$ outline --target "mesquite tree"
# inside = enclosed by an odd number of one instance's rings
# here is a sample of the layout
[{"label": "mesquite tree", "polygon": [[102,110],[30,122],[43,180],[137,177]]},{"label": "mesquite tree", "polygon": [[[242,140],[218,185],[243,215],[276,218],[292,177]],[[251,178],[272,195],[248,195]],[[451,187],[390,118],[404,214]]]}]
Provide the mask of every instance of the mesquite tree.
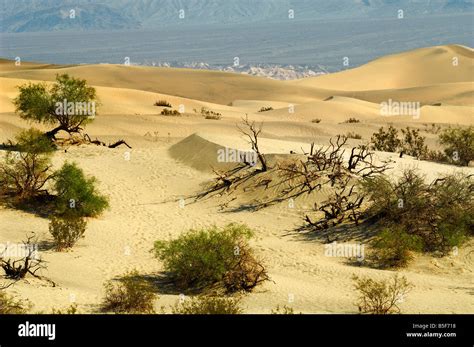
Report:
[{"label": "mesquite tree", "polygon": [[92,121],[96,114],[96,108],[98,101],[95,88],[88,86],[85,80],[77,79],[66,74],[57,75],[55,83],[49,87],[43,83],[30,83],[19,87],[20,92],[18,96],[14,101],[16,112],[24,119],[44,124],[55,125],[56,127],[45,134],[50,138],[54,140],[57,133],[62,130],[70,134],[75,133],[79,133],[84,125]]}]

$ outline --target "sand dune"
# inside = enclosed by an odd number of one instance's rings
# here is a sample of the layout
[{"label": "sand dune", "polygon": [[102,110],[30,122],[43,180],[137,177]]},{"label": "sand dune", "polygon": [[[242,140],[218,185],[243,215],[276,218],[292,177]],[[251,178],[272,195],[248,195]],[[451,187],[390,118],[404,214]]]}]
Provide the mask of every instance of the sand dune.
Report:
[{"label": "sand dune", "polygon": [[362,120],[375,117],[379,114],[379,105],[377,104],[346,97],[335,97],[330,100],[324,101],[314,101],[297,105],[294,108],[294,113],[290,113],[288,108],[265,112],[265,115],[270,115],[273,117],[289,120],[294,119],[304,120],[309,122],[314,119],[320,119],[326,122],[342,122],[352,117]]},{"label": "sand dune", "polygon": [[430,105],[439,103],[444,104],[463,106],[474,106],[474,101],[473,97],[474,89],[473,82],[461,82],[457,83],[445,83],[416,87],[396,89],[373,90],[346,92],[342,92],[339,94],[375,103],[379,103],[391,99],[401,101],[414,101],[419,102],[423,105]]},{"label": "sand dune", "polygon": [[59,68],[62,66],[51,64],[38,63],[32,62],[14,61],[0,58],[0,64],[2,73],[3,72],[16,72],[25,70],[44,69],[50,69]]},{"label": "sand dune", "polygon": [[[53,81],[57,73],[67,73],[77,77],[87,79],[90,84],[98,86],[133,89],[177,96],[227,105],[237,99],[255,99],[281,101],[296,103],[329,96],[331,92],[310,87],[296,86],[290,89],[283,83],[279,81],[263,78],[240,74],[202,70],[111,65],[93,65],[69,67],[36,69],[29,70],[23,69],[17,71],[11,70],[13,62],[0,64],[1,77]],[[2,68],[3,65],[9,66],[8,71]]]},{"label": "sand dune", "polygon": [[[180,105],[184,105],[186,112],[193,112],[194,108],[198,109],[205,107],[222,110],[231,110],[231,108],[223,105],[200,101],[169,95],[133,89],[106,87],[98,86],[97,90],[100,101],[100,113],[105,114],[156,114],[163,109],[153,105],[157,100],[166,100],[171,103],[174,108],[178,109]],[[17,86],[27,84],[30,80],[7,78],[0,78],[0,105],[2,112],[14,112],[14,106],[11,101],[18,93]]]},{"label": "sand dune", "polygon": [[391,89],[396,89],[438,84],[443,83],[472,82],[472,77],[474,73],[474,66],[472,62],[474,52],[472,48],[456,45],[423,48],[383,57],[357,68],[337,73],[299,80],[291,83],[301,86],[353,91],[360,90]]}]

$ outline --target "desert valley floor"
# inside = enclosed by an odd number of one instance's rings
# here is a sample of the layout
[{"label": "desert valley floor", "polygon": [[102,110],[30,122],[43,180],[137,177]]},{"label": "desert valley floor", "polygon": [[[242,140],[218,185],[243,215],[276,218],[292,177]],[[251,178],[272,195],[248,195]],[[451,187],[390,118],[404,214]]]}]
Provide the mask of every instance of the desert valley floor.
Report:
[{"label": "desert valley floor", "polygon": [[[367,275],[374,278],[390,277],[391,272],[348,263],[347,259],[325,256],[324,239],[313,233],[298,231],[304,223],[303,216],[312,206],[304,198],[296,200],[292,208],[285,202],[258,211],[221,209],[226,197],[205,199],[195,202],[187,198],[202,189],[203,184],[213,179],[212,167],[218,168],[217,150],[224,147],[248,150],[249,146],[236,127],[244,116],[263,124],[261,144],[264,153],[283,157],[308,148],[311,142],[324,146],[332,136],[354,132],[363,136],[360,140],[350,139],[351,144],[365,143],[382,126],[426,128],[425,124],[454,125],[474,125],[474,51],[468,47],[453,45],[419,49],[381,58],[361,67],[333,74],[293,81],[281,81],[228,73],[180,69],[109,65],[58,66],[23,62],[20,67],[7,60],[0,61],[0,142],[6,141],[30,125],[15,114],[12,100],[18,93],[16,86],[32,81],[53,81],[58,72],[85,79],[97,89],[101,104],[97,117],[85,130],[90,136],[108,142],[124,139],[132,148],[121,147],[113,149],[92,145],[70,146],[56,152],[52,160],[56,168],[66,161],[76,161],[86,173],[96,176],[100,183],[100,190],[110,198],[110,208],[100,217],[89,221],[85,237],[70,252],[41,251],[48,265],[44,275],[57,283],[55,287],[33,278],[18,283],[7,290],[34,303],[33,312],[50,312],[52,308],[67,308],[74,297],[80,313],[95,312],[102,299],[104,282],[133,269],[150,276],[159,273],[161,264],[151,252],[155,240],[174,238],[187,229],[236,222],[245,223],[256,231],[257,237],[252,243],[267,265],[271,280],[244,297],[242,303],[246,313],[269,313],[277,306],[287,305],[302,313],[357,313],[351,275]],[[474,313],[474,244],[471,240],[455,254],[440,258],[420,254],[407,268],[400,270],[415,287],[400,307],[403,313]],[[0,242],[21,242],[27,232],[35,232],[45,244],[50,238],[47,219],[29,213],[0,207]],[[377,153],[381,158],[392,159],[391,176],[406,168],[417,168],[429,178],[456,171],[474,173],[474,168],[438,164],[392,153]],[[390,99],[404,101],[421,101],[421,117],[407,115],[384,117],[380,115],[380,103]],[[184,111],[180,117],[160,116],[161,108],[153,105],[156,100],[167,100],[175,107],[182,105]],[[179,295],[161,292],[156,307],[174,304]],[[204,119],[197,111],[203,107],[222,114],[221,120]],[[436,135],[423,132],[429,146],[438,148]],[[349,239],[340,236],[339,242],[364,242],[363,234]],[[342,123],[352,117],[359,119],[360,123]],[[262,107],[273,107],[269,112],[258,112]],[[239,196],[232,204],[247,200]],[[257,194],[273,194],[270,190]],[[318,117],[321,123],[312,123]]]}]

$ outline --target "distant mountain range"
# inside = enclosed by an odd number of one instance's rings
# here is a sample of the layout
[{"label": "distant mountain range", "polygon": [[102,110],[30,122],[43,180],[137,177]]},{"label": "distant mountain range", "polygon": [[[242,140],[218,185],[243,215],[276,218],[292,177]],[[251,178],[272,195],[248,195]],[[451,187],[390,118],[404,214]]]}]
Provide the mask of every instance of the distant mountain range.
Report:
[{"label": "distant mountain range", "polygon": [[0,0],[0,32],[30,32],[72,30],[112,30],[150,28],[173,25],[231,23],[274,22],[289,20],[290,10],[294,11],[294,20],[325,20],[347,18],[379,18],[396,17],[399,9],[403,10],[405,16],[417,16],[433,14],[465,13],[474,11],[474,0],[96,0]]}]

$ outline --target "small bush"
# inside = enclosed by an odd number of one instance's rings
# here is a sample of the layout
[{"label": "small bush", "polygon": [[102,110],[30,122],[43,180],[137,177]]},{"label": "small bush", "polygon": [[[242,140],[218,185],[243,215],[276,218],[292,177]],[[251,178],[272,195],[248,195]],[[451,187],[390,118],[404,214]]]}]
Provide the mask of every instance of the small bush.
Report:
[{"label": "small bush", "polygon": [[314,119],[310,122],[315,123],[317,124],[321,122],[321,119],[317,118]]},{"label": "small bush", "polygon": [[201,115],[206,119],[216,120],[220,120],[222,118],[222,114],[208,109],[204,107],[202,107],[200,113],[201,111]]},{"label": "small bush", "polygon": [[254,256],[254,252],[249,246],[246,241],[241,239],[239,240],[237,245],[234,249],[234,254],[235,258],[233,263],[226,273],[224,274],[223,283],[228,292],[235,292],[243,290],[249,292],[260,283],[268,279],[268,276],[264,267],[258,259]]},{"label": "small bush", "polygon": [[412,286],[404,276],[400,277],[397,273],[389,280],[382,280],[378,281],[370,278],[360,278],[353,275],[354,287],[359,293],[357,304],[360,313],[377,314],[383,314],[400,313],[400,309],[397,305],[404,300],[407,293],[411,290]]},{"label": "small bush", "polygon": [[417,129],[410,129],[408,126],[406,129],[402,129],[401,131],[404,137],[402,141],[402,145],[401,146],[402,152],[414,157],[421,158],[426,156],[428,152],[428,148],[425,144],[425,138],[419,135],[420,131]]},{"label": "small bush", "polygon": [[17,142],[15,147],[18,151],[36,154],[40,154],[51,153],[55,151],[55,147],[49,139],[40,131],[34,128],[30,128],[19,133],[15,138]]},{"label": "small bush", "polygon": [[29,129],[20,133],[16,138],[16,145],[9,147],[7,151],[4,163],[0,163],[0,175],[1,193],[5,195],[12,195],[20,201],[25,201],[36,197],[41,194],[46,192],[45,185],[52,179],[51,164],[51,156],[54,148],[50,141],[44,134],[37,130],[33,129]]},{"label": "small bush", "polygon": [[175,110],[170,110],[166,108],[162,110],[160,114],[166,116],[179,116],[182,114],[179,111]]},{"label": "small bush", "polygon": [[175,305],[172,309],[172,314],[218,314],[223,315],[236,314],[240,314],[244,311],[239,307],[240,300],[235,298],[231,298],[211,296],[199,296],[188,299]]},{"label": "small bush", "polygon": [[156,295],[151,284],[145,280],[141,278],[138,272],[134,271],[127,274],[116,283],[109,281],[105,285],[105,297],[102,305],[102,309],[104,312],[125,313],[136,314],[140,313],[147,314],[154,313],[154,300],[156,299]]},{"label": "small bush", "polygon": [[215,286],[223,287],[227,292],[233,292],[241,290],[250,291],[258,284],[268,279],[265,268],[255,257],[247,242],[252,237],[253,233],[246,225],[230,224],[221,229],[214,227],[208,229],[192,230],[171,241],[155,241],[155,252],[157,257],[164,262],[164,267],[177,287],[183,290],[201,290]]},{"label": "small bush", "polygon": [[57,215],[64,217],[94,217],[100,215],[108,206],[108,199],[97,191],[97,180],[93,177],[87,178],[82,170],[74,163],[65,163],[60,170],[56,172],[55,179],[55,189],[57,193],[56,203]]},{"label": "small bush", "polygon": [[379,151],[391,152],[395,152],[399,149],[401,145],[401,141],[398,137],[398,131],[394,127],[390,125],[386,132],[382,126],[378,132],[373,134],[371,140],[371,149]]},{"label": "small bush", "polygon": [[166,107],[170,108],[173,106],[170,103],[165,100],[159,100],[154,103],[154,106],[162,107]]},{"label": "small bush", "polygon": [[467,166],[469,162],[474,160],[474,126],[470,126],[466,128],[449,128],[444,130],[439,136],[440,143],[445,146],[444,152],[451,162],[457,165]]},{"label": "small bush", "polygon": [[286,305],[285,305],[281,307],[279,305],[274,309],[272,309],[271,313],[274,314],[278,314],[287,315],[294,314],[294,309]]},{"label": "small bush", "polygon": [[450,158],[446,156],[446,154],[440,151],[436,150],[428,150],[423,159],[425,160],[443,163],[451,163],[451,159]]},{"label": "small bush", "polygon": [[16,301],[13,297],[9,295],[5,292],[1,290],[0,291],[0,315],[5,314],[26,314],[30,307],[30,305],[25,305],[19,301]]},{"label": "small bush", "polygon": [[384,176],[366,179],[361,183],[363,192],[367,197],[369,204],[365,214],[376,220],[384,226],[391,229],[396,228],[412,236],[416,236],[421,240],[423,251],[432,252],[437,251],[445,253],[455,246],[459,246],[474,229],[474,197],[472,190],[474,186],[472,177],[459,174],[446,175],[428,184],[423,176],[419,175],[415,170],[406,170],[396,182]]},{"label": "small bush", "polygon": [[360,120],[359,120],[355,118],[352,117],[348,119],[343,122],[344,123],[360,123]]},{"label": "small bush", "polygon": [[265,107],[265,106],[261,108],[258,112],[265,112],[273,110],[273,107]]},{"label": "small bush", "polygon": [[376,238],[374,243],[375,251],[371,258],[376,262],[378,267],[385,268],[392,268],[405,267],[413,258],[413,251],[422,251],[423,243],[419,236],[409,234],[403,230],[395,228],[387,228],[380,233]]},{"label": "small bush", "polygon": [[468,235],[474,236],[474,183],[473,176],[464,176],[461,174],[451,174],[445,176],[434,182],[430,186],[434,201],[435,210],[434,217],[437,224],[437,230],[439,234],[439,246],[444,247],[444,252],[449,251],[452,247],[461,245],[466,239]]},{"label": "small bush", "polygon": [[78,313],[77,304],[73,303],[75,304],[72,304],[64,310],[58,309],[53,308],[51,314],[60,315],[65,315],[63,314],[70,315],[76,314]]},{"label": "small bush", "polygon": [[354,132],[348,132],[346,136],[347,138],[356,139],[362,139],[362,136],[361,135]]},{"label": "small bush", "polygon": [[220,114],[210,114],[212,115],[207,115],[206,114],[205,119],[216,120],[220,120],[222,118]]},{"label": "small bush", "polygon": [[432,125],[427,124],[423,124],[425,128],[424,131],[428,133],[434,134],[438,134],[441,130],[441,126],[434,123],[430,124]]},{"label": "small bush", "polygon": [[398,130],[391,126],[390,125],[386,132],[382,126],[377,133],[374,133],[371,139],[371,148],[374,150],[390,152],[396,152],[401,151],[402,154],[406,154],[414,157],[426,159],[433,152],[430,152],[425,144],[425,138],[420,135],[420,129],[412,129],[409,127],[401,130],[403,137],[401,140],[398,136]]},{"label": "small bush", "polygon": [[56,217],[52,217],[49,226],[49,231],[52,236],[54,240],[57,251],[61,251],[65,249],[72,248],[78,240],[82,238],[85,232],[87,223],[84,218],[78,217],[73,217],[69,216],[64,218]]}]

